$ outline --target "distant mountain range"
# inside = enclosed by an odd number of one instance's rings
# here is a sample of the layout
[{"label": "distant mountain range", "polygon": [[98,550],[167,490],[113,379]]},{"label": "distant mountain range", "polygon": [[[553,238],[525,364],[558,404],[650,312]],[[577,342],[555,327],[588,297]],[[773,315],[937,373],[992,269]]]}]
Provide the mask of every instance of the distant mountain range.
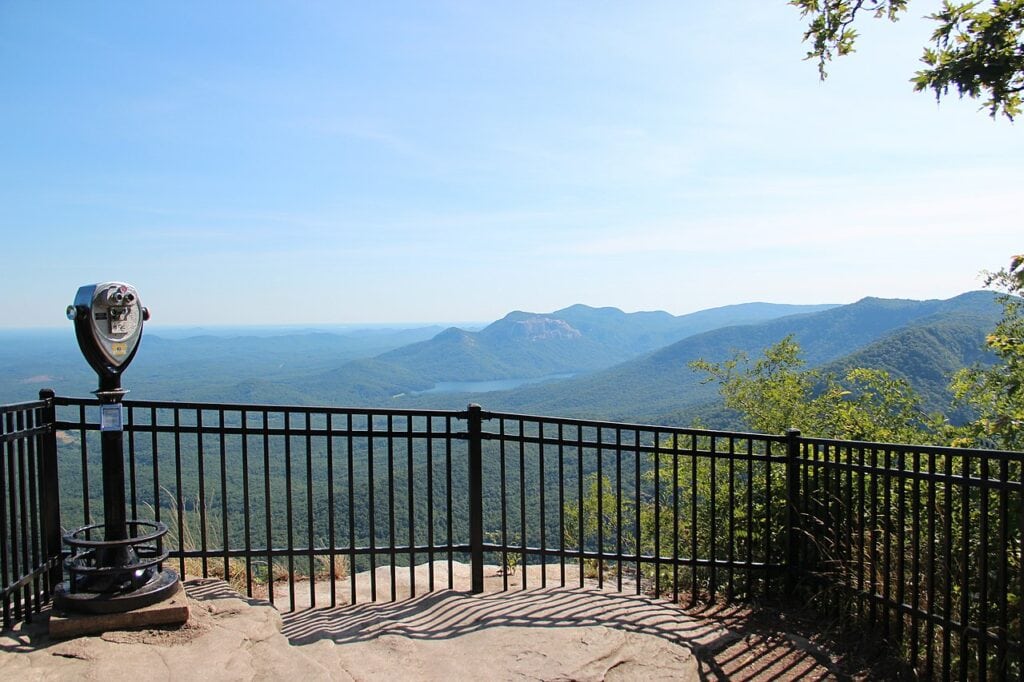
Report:
[{"label": "distant mountain range", "polygon": [[[915,387],[925,392],[932,407],[949,403],[944,393],[949,374],[964,365],[985,360],[984,336],[997,322],[1002,310],[991,292],[972,292],[944,301],[921,301],[867,298],[850,305],[831,307],[823,311],[786,316],[754,324],[728,326],[693,335],[637,358],[597,372],[554,383],[489,394],[453,396],[455,404],[471,398],[492,409],[548,414],[671,423],[688,422],[690,417],[717,400],[717,387],[701,383],[702,377],[687,366],[694,360],[722,361],[742,351],[753,357],[791,333],[801,346],[808,367],[823,367],[837,372],[856,365],[881,367],[910,380]],[[409,397],[401,402],[425,404],[431,402]]]},{"label": "distant mountain range", "polygon": [[[289,404],[321,404],[405,407],[462,407],[473,401],[495,410],[687,424],[696,414],[715,421],[729,418],[716,408],[717,392],[687,366],[694,359],[720,361],[742,351],[753,357],[790,333],[802,346],[808,365],[839,373],[852,366],[880,367],[911,381],[937,410],[948,406],[946,387],[950,373],[967,364],[987,361],[983,338],[1000,317],[1001,309],[991,292],[971,292],[942,302],[867,298],[853,304],[801,306],[755,303],[720,307],[677,317],[664,312],[626,313],[617,309],[576,305],[549,313],[513,312],[478,331],[453,328],[384,329],[294,333],[270,336],[200,336],[174,339],[148,333],[124,381],[134,398]],[[80,396],[95,388],[95,379],[68,334],[0,332],[0,402],[30,399],[44,385],[61,393]],[[477,382],[511,386],[510,391],[473,392]],[[461,392],[436,392],[438,386],[468,389]]]},{"label": "distant mountain range", "polygon": [[515,311],[477,332],[450,327],[431,339],[399,348],[370,359],[354,361],[324,375],[308,377],[307,389],[331,402],[370,399],[374,394],[391,396],[427,390],[439,382],[468,382],[507,379],[523,380],[559,374],[584,374],[609,367],[697,333],[725,325],[752,323],[798,313],[810,313],[835,307],[827,305],[801,306],[752,303],[707,310],[680,316],[659,312],[626,313],[616,308],[596,308],[579,305],[544,314]]}]

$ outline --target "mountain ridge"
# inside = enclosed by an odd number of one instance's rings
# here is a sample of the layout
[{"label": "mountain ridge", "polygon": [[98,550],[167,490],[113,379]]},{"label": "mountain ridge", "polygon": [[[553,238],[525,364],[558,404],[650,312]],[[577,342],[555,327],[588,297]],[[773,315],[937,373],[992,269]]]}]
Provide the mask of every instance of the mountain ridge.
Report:
[{"label": "mountain ridge", "polygon": [[983,348],[983,334],[998,321],[1001,310],[995,293],[982,291],[963,294],[949,299],[920,301],[866,297],[855,303],[814,313],[793,315],[757,324],[725,327],[694,335],[631,360],[597,372],[542,386],[527,386],[478,398],[490,409],[622,420],[671,420],[677,424],[680,409],[696,408],[717,401],[717,387],[701,383],[700,378],[687,364],[698,359],[716,362],[728,359],[740,351],[754,358],[769,346],[791,334],[800,345],[808,367],[819,367],[860,350],[909,325],[937,316],[936,323],[944,317],[957,317],[961,325],[970,322],[974,340]]}]

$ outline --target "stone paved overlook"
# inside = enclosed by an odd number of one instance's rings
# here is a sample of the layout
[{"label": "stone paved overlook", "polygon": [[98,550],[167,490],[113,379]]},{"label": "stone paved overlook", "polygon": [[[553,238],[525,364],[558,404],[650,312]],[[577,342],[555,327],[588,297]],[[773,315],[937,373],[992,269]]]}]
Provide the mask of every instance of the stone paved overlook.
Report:
[{"label": "stone paved overlook", "polygon": [[[824,655],[791,638],[779,637],[769,656],[750,647],[751,638],[712,619],[696,618],[662,600],[584,588],[555,588],[475,595],[446,589],[409,599],[280,613],[263,600],[244,598],[220,580],[189,580],[186,585],[193,616],[185,627],[111,632],[61,641],[46,636],[45,616],[0,639],[0,676],[10,680],[119,679],[181,680],[322,679],[395,679],[694,680],[726,674],[715,658],[726,650],[729,678],[742,679],[814,677],[820,679],[843,677]],[[495,567],[488,567],[488,589],[499,589],[501,578]],[[456,583],[468,582],[468,567],[457,565]]]}]

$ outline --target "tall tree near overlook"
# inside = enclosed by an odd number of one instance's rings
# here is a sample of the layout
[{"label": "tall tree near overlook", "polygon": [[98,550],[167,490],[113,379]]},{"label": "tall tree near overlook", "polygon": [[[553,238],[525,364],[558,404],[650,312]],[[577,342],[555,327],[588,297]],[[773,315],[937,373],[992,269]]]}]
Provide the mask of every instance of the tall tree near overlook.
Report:
[{"label": "tall tree near overlook", "polygon": [[1009,268],[988,275],[987,285],[1002,290],[1003,318],[986,340],[988,346],[1001,361],[990,367],[975,367],[962,370],[955,376],[952,385],[954,396],[961,402],[977,411],[978,417],[964,428],[954,444],[961,445],[979,445],[1012,450],[1024,450],[1024,299],[1024,255],[1013,256]]},{"label": "tall tree near overlook", "polygon": [[[1001,114],[1012,120],[1021,110],[1024,87],[1024,0],[1000,0],[965,2],[945,0],[941,10],[928,16],[938,24],[932,35],[933,46],[925,48],[921,60],[927,67],[916,72],[912,80],[916,91],[933,90],[938,101],[953,88],[959,95],[981,100],[993,118]],[[826,66],[833,58],[853,52],[857,36],[855,22],[864,15],[896,21],[908,8],[909,0],[789,0],[809,22],[803,39],[811,45],[806,58],[817,59],[820,77],[826,79]]]}]

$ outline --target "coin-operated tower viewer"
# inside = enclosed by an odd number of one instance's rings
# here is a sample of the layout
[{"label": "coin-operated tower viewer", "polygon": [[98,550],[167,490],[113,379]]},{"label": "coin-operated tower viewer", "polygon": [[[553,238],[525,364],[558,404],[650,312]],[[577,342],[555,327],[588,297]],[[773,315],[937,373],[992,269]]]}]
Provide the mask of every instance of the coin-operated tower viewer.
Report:
[{"label": "coin-operated tower viewer", "polygon": [[74,322],[78,344],[87,361],[98,375],[99,387],[95,392],[100,408],[103,496],[103,523],[84,526],[64,535],[64,541],[72,550],[65,563],[69,578],[57,588],[54,598],[55,609],[87,613],[120,613],[152,605],[171,597],[181,589],[180,580],[174,571],[161,567],[168,554],[163,548],[162,538],[167,532],[166,524],[126,518],[124,450],[123,445],[123,398],[126,392],[121,385],[121,376],[137,352],[148,310],[142,306],[137,289],[120,281],[81,286],[72,305],[67,308],[67,317]]}]

